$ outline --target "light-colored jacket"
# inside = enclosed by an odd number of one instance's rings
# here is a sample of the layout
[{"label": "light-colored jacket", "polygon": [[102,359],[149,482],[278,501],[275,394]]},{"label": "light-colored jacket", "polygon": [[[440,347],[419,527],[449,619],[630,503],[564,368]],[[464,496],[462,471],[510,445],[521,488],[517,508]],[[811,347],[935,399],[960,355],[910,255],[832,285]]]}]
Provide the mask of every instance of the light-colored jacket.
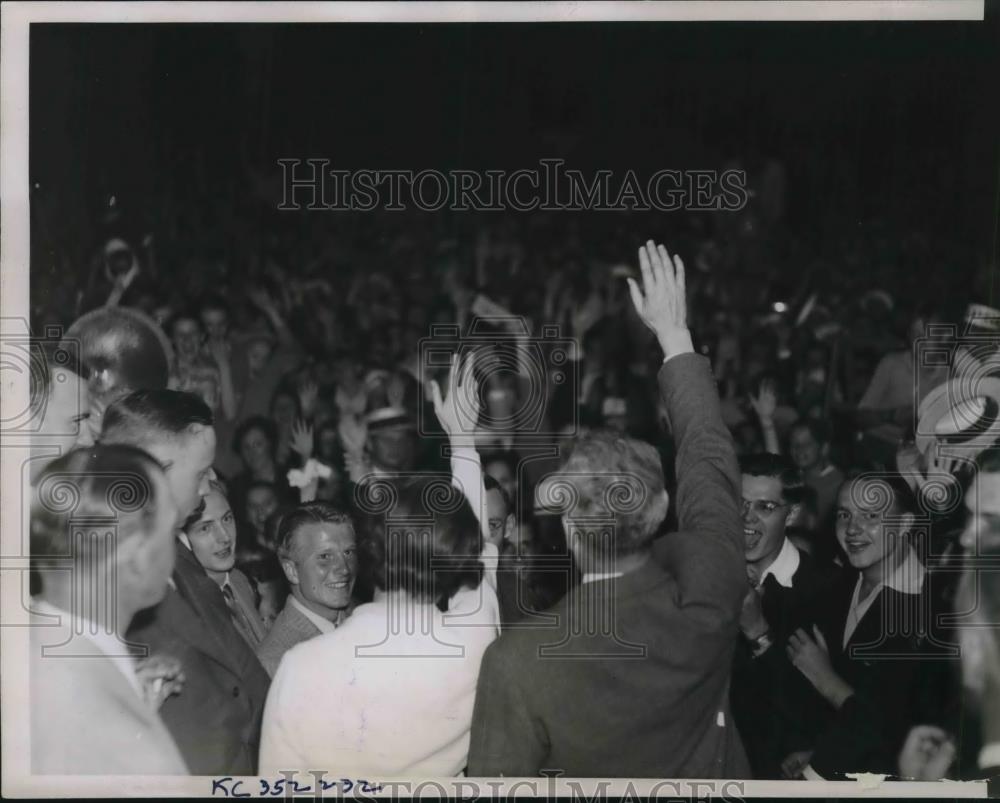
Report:
[{"label": "light-colored jacket", "polygon": [[[126,775],[175,775],[189,772],[174,741],[161,719],[118,665],[90,639],[79,636],[69,641],[69,615],[63,614],[61,624],[53,627],[32,627],[29,682],[31,765],[33,774]],[[70,648],[59,655],[43,655],[43,647],[65,644]]]}]

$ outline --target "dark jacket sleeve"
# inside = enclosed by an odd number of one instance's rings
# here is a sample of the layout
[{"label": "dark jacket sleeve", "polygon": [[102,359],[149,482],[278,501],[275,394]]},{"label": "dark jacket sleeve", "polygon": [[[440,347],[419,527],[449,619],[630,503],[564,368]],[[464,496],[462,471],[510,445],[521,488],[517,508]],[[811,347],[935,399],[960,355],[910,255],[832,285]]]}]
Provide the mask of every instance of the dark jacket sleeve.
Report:
[{"label": "dark jacket sleeve", "polygon": [[662,537],[654,546],[657,558],[676,580],[679,590],[679,607],[684,614],[698,618],[705,628],[733,625],[738,618],[747,582],[739,507],[740,477],[731,435],[723,423],[717,390],[707,359],[697,354],[682,354],[664,363],[659,375],[660,391],[664,400],[675,444],[677,481],[676,508],[679,532]]},{"label": "dark jacket sleeve", "polygon": [[548,739],[543,723],[531,714],[529,703],[517,679],[525,670],[525,662],[516,660],[521,654],[513,649],[509,635],[494,642],[486,651],[481,664],[472,723],[467,775],[471,777],[536,777],[549,753]]}]

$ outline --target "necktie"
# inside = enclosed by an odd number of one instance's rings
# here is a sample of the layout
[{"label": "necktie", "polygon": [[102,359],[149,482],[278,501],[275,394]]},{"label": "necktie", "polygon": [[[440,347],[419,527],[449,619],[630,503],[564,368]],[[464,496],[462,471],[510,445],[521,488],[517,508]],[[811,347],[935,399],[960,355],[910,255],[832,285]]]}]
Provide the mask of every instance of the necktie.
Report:
[{"label": "necktie", "polygon": [[259,643],[255,637],[255,633],[246,614],[236,600],[231,586],[228,582],[222,586],[222,593],[230,612],[234,625],[244,639],[255,650]]}]

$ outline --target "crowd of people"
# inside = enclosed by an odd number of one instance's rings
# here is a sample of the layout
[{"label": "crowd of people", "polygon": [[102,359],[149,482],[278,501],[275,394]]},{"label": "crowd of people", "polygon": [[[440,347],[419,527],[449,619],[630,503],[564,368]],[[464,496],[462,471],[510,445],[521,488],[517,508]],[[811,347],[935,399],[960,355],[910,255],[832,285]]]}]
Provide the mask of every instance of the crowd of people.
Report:
[{"label": "crowd of people", "polygon": [[[975,562],[995,548],[1000,501],[994,389],[999,314],[954,291],[928,307],[913,286],[890,295],[880,271],[828,275],[816,261],[792,284],[772,267],[782,236],[756,238],[764,212],[733,230],[696,220],[677,238],[686,263],[651,241],[635,252],[631,218],[623,217],[599,248],[588,230],[547,220],[485,224],[469,239],[441,218],[345,220],[326,232],[271,230],[173,257],[185,266],[170,273],[155,241],[105,229],[84,288],[33,287],[33,323],[68,325],[61,341],[34,344],[43,371],[32,372],[32,403],[41,422],[32,463],[32,589],[37,613],[94,624],[73,654],[51,653],[69,637],[57,627],[32,630],[32,760],[35,773],[246,775],[325,768],[347,776],[534,776],[557,769],[569,776],[816,779],[869,771],[912,780],[975,776],[1000,764],[1000,652],[988,613],[996,591]],[[77,531],[80,516],[114,530]],[[901,254],[920,254],[923,243],[906,241]]]}]

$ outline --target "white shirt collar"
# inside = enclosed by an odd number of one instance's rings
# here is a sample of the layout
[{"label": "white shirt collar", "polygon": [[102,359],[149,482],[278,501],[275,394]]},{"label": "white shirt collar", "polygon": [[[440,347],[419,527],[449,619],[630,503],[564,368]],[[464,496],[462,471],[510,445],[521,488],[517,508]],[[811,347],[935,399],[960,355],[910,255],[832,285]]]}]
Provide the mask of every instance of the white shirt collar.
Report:
[{"label": "white shirt collar", "polygon": [[582,575],[581,584],[584,584],[623,576],[623,572],[610,572],[606,573],[589,573]]},{"label": "white shirt collar", "polygon": [[307,607],[296,598],[293,594],[289,594],[288,600],[293,606],[319,629],[321,633],[328,633],[332,632],[336,629],[337,625],[314,612]]},{"label": "white shirt collar", "polygon": [[774,561],[765,569],[761,575],[758,587],[762,586],[769,575],[773,575],[778,583],[785,588],[792,588],[792,578],[799,567],[801,558],[798,550],[786,536],[783,543],[782,547]]},{"label": "white shirt collar", "polygon": [[846,647],[858,625],[868,611],[883,588],[890,588],[900,593],[915,595],[920,595],[926,573],[925,568],[911,547],[905,545],[906,554],[902,561],[891,574],[878,584],[864,600],[860,599],[861,587],[863,578],[859,575],[854,590],[844,629],[843,644]]},{"label": "white shirt collar", "polygon": [[128,654],[126,647],[116,635],[107,633],[105,629],[98,626],[89,620],[76,616],[57,607],[42,598],[35,598],[32,605],[40,614],[60,618],[62,627],[71,627],[97,647],[122,673],[142,700],[146,699],[144,691],[136,673],[134,657]]}]

